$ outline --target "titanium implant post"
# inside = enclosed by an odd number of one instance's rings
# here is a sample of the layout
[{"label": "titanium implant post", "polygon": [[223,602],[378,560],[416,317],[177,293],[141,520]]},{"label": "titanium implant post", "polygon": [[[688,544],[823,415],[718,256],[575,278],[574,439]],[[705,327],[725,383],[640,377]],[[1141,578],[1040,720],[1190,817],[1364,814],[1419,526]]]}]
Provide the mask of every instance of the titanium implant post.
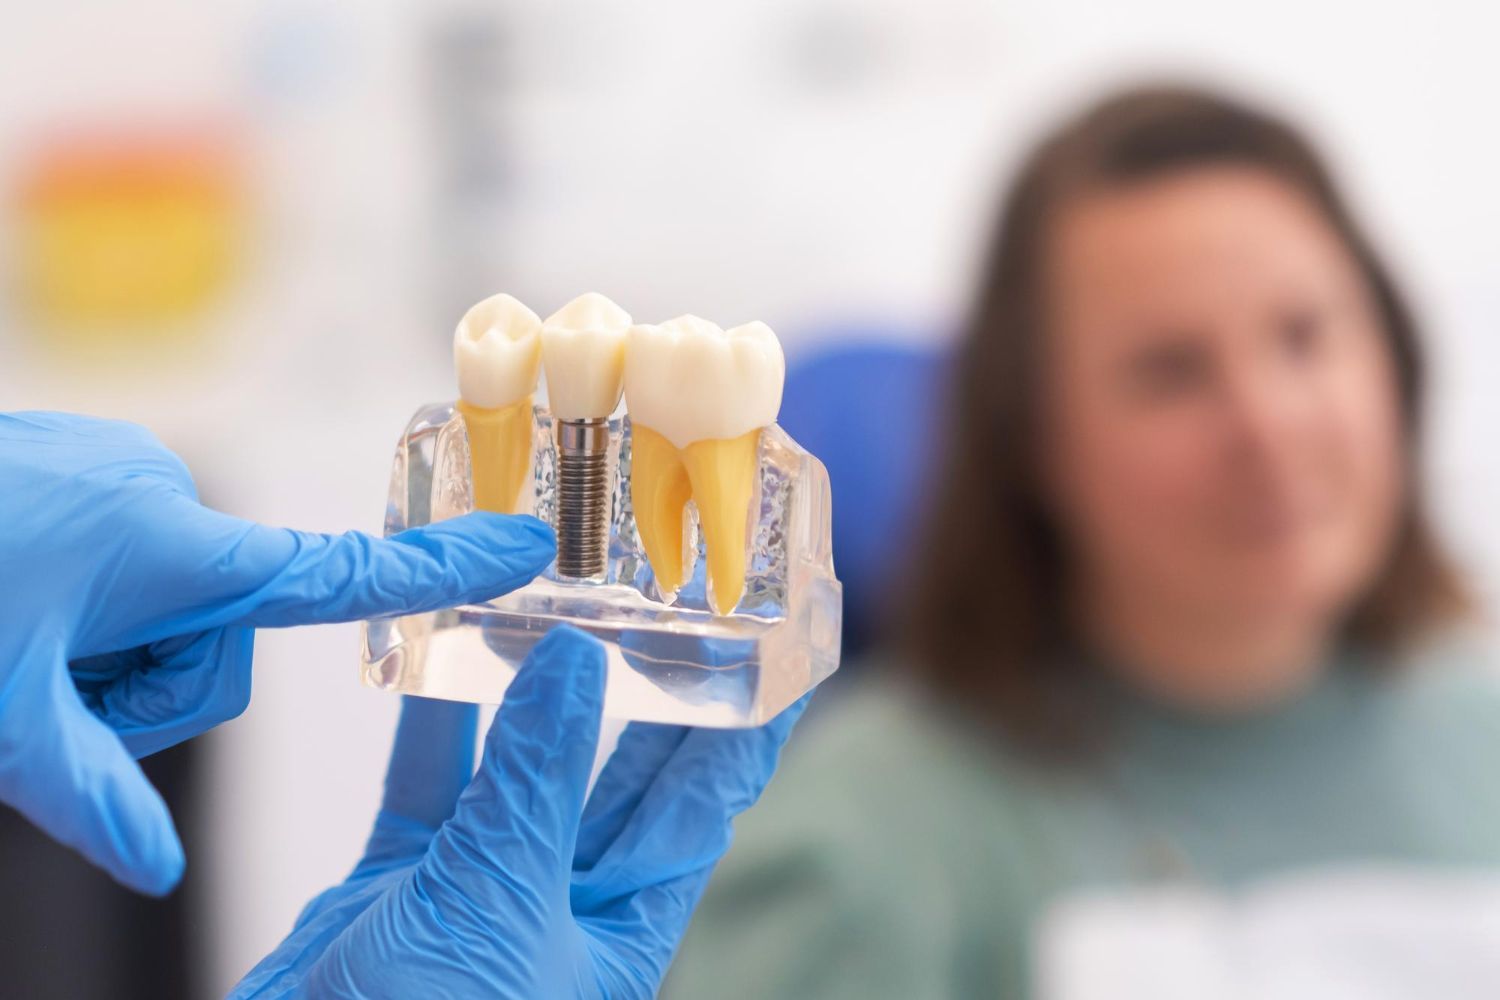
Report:
[{"label": "titanium implant post", "polygon": [[609,463],[610,429],[606,418],[561,421],[557,422],[557,504],[556,508],[557,570],[560,576],[578,579],[590,579],[603,576],[606,570],[611,516],[611,481]]}]

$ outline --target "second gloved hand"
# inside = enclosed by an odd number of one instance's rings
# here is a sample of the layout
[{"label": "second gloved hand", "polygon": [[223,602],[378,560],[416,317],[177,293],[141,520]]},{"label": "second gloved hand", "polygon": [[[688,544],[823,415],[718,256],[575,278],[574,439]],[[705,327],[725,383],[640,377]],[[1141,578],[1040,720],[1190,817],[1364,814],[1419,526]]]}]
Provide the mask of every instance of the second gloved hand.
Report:
[{"label": "second gloved hand", "polygon": [[512,684],[489,732],[480,769],[471,781],[476,712],[474,706],[406,698],[381,809],[365,854],[347,881],[312,900],[283,944],[256,967],[232,994],[233,998],[268,997],[628,998],[654,996],[713,867],[729,846],[731,820],[758,798],[806,698],[761,729],[727,731],[632,723],[584,803],[599,734],[605,682],[605,652],[597,642],[572,629],[559,628],[540,642]]},{"label": "second gloved hand", "polygon": [[185,466],[143,427],[59,413],[0,414],[0,799],[131,887],[158,894],[177,884],[184,857],[167,809],[133,759],[172,745],[239,714],[249,700],[253,628],[341,621],[422,611],[496,596],[529,582],[554,556],[551,530],[537,520],[476,513],[381,540],[359,533],[331,536],[256,525],[201,506]]}]

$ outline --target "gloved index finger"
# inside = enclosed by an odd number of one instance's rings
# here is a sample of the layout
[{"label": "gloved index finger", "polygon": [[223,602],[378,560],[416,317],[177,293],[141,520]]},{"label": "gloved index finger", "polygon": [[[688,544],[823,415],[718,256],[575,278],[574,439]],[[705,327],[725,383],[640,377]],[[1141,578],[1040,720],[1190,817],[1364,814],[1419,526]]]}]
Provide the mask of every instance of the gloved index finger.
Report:
[{"label": "gloved index finger", "polygon": [[268,527],[216,512],[179,495],[166,499],[149,536],[133,545],[130,571],[138,585],[134,599],[115,613],[129,617],[114,628],[104,649],[138,645],[167,636],[231,624],[274,627],[337,622],[426,611],[490,599],[526,584],[547,566],[555,554],[553,531],[535,518],[477,512],[409,530],[384,539],[357,532],[329,535]]},{"label": "gloved index finger", "polygon": [[292,544],[291,556],[278,566],[275,554],[247,561],[245,571],[251,576],[267,572],[266,580],[251,594],[241,623],[258,626],[281,626],[333,622],[430,611],[459,604],[484,601],[522,587],[543,571],[555,556],[555,536],[549,527],[535,518],[478,512],[401,532],[383,540],[356,531],[337,536],[284,532]]}]

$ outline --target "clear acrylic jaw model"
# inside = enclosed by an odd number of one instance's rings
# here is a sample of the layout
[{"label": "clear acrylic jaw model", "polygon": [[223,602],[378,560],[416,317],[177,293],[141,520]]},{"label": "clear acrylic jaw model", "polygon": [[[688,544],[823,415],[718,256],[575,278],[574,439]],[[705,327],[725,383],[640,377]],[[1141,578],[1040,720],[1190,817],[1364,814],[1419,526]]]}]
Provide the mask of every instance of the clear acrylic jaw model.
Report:
[{"label": "clear acrylic jaw model", "polygon": [[[670,603],[661,599],[631,511],[629,419],[611,419],[611,512],[605,573],[586,581],[561,577],[555,564],[530,585],[484,604],[462,606],[433,613],[369,621],[364,625],[362,677],[367,685],[414,695],[470,702],[499,703],[520,662],[540,638],[557,624],[573,624],[603,641],[609,657],[605,715],[612,718],[717,727],[762,725],[833,672],[839,661],[842,595],[832,567],[830,493],[825,468],[775,425],[761,431],[758,485],[747,526],[748,557],[744,594],[730,615],[715,615],[710,607],[702,545],[691,504],[685,543],[696,555],[692,574]],[[474,509],[468,440],[464,421],[452,403],[419,409],[397,447],[388,496],[386,535]],[[544,406],[535,408],[531,488],[523,490],[521,508],[556,526],[558,467],[554,422]]]}]

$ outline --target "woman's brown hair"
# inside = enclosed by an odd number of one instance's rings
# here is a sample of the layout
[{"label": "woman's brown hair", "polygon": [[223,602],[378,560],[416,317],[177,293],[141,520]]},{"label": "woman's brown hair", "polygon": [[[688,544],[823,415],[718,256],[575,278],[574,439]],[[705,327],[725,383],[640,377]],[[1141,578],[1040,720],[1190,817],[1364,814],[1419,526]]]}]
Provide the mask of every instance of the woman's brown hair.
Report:
[{"label": "woman's brown hair", "polygon": [[1416,442],[1423,395],[1423,360],[1415,321],[1375,250],[1351,215],[1316,151],[1293,127],[1261,111],[1212,94],[1184,88],[1136,89],[1108,98],[1045,139],[1027,159],[1007,192],[977,299],[954,366],[945,463],[919,555],[904,636],[909,652],[941,694],[997,722],[1001,731],[1024,744],[1043,747],[1071,741],[1079,726],[1065,681],[1070,669],[1063,554],[1057,530],[1037,491],[1036,385],[1045,318],[1041,294],[1044,239],[1061,204],[1078,194],[1211,165],[1248,165],[1269,171],[1313,201],[1344,243],[1372,291],[1395,367],[1407,446],[1408,500],[1387,564],[1347,620],[1348,639],[1386,654],[1469,607],[1465,588],[1430,532],[1417,481]]}]

